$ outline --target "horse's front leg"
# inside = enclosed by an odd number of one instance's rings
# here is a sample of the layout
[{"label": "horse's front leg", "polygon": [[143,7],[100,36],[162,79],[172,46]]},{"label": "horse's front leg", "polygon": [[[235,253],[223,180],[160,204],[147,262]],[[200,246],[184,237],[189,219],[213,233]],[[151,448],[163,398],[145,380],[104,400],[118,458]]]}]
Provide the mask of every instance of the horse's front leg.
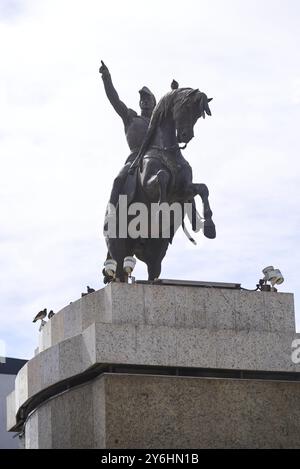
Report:
[{"label": "horse's front leg", "polygon": [[192,184],[192,188],[194,196],[198,194],[201,198],[203,203],[203,215],[205,220],[204,223],[204,235],[213,240],[216,236],[216,232],[215,225],[212,219],[213,214],[210,206],[208,196],[209,198],[209,193],[208,189],[206,185],[201,183],[195,183],[197,184]]}]

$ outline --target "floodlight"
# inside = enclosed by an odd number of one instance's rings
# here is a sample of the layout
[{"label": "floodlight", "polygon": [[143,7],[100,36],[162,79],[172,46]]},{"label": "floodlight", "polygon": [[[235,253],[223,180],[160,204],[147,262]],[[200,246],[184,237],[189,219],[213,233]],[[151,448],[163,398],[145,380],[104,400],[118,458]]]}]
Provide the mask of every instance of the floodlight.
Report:
[{"label": "floodlight", "polygon": [[279,269],[274,269],[274,267],[273,266],[269,266],[265,268],[264,268],[262,272],[263,272],[265,276],[264,279],[267,283],[268,280],[271,284],[273,288],[275,284],[281,284],[284,282],[284,278],[282,274]]},{"label": "floodlight", "polygon": [[107,259],[104,264],[104,269],[106,274],[109,276],[114,278],[116,273],[117,267],[117,262],[113,259]]},{"label": "floodlight", "polygon": [[136,260],[135,258],[131,256],[128,256],[124,258],[123,269],[126,273],[130,276],[136,264]]}]

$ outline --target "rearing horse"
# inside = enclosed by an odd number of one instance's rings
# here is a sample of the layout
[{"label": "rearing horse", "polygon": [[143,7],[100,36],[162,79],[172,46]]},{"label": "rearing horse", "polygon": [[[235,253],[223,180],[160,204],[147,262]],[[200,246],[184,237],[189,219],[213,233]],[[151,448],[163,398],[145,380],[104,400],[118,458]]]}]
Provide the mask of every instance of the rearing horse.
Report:
[{"label": "rearing horse", "polygon": [[[189,201],[193,206],[192,225],[194,232],[195,230],[197,215],[194,198],[197,194],[201,197],[203,204],[204,228],[204,236],[213,239],[216,235],[215,226],[212,220],[212,213],[208,199],[209,194],[206,184],[192,183],[192,169],[181,153],[180,143],[185,143],[183,149],[194,136],[194,125],[200,117],[205,118],[205,114],[211,115],[208,103],[211,99],[197,89],[187,88],[178,88],[166,94],[155,107],[144,142],[128,176],[123,192],[128,197],[128,213],[133,203],[142,202],[149,210],[152,203],[156,203],[160,205],[164,203],[172,204],[176,202],[182,205]],[[136,238],[130,237],[124,238],[107,236],[108,258],[114,259],[117,263],[116,278],[122,281],[126,281],[126,275],[123,270],[123,262],[125,257],[134,255],[148,265],[148,279],[153,280],[159,277],[161,270],[161,263],[177,228],[173,227],[168,238],[161,237],[155,238],[151,237],[151,225],[147,235]],[[150,225],[154,222],[149,218]]]}]

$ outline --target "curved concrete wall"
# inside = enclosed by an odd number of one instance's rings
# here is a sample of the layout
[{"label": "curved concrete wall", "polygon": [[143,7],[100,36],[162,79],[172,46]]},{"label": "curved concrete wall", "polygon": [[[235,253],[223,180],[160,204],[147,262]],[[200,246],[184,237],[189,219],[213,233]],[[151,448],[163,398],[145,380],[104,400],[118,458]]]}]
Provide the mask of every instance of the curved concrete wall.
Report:
[{"label": "curved concrete wall", "polygon": [[169,448],[300,448],[300,419],[295,409],[300,409],[300,383],[225,379],[194,378],[159,376],[105,374],[85,384],[60,395],[46,402],[31,415],[26,423],[25,448]]}]

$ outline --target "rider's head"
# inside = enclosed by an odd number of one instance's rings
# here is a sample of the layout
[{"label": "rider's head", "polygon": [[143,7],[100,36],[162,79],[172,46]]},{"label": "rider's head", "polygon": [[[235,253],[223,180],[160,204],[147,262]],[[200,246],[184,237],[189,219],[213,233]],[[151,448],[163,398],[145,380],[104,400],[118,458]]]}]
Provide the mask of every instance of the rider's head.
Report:
[{"label": "rider's head", "polygon": [[147,115],[150,117],[154,108],[156,104],[156,100],[155,97],[151,91],[145,86],[140,90],[139,89],[140,97],[140,102],[139,102],[142,113],[143,114]]}]

